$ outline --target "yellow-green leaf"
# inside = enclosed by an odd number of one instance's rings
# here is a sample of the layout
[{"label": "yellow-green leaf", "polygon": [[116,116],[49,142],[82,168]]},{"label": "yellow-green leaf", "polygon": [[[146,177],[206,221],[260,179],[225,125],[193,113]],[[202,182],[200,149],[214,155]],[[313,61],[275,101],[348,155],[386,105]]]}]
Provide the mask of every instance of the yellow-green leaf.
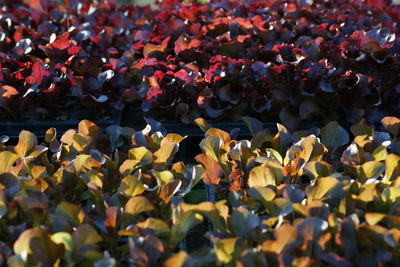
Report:
[{"label": "yellow-green leaf", "polygon": [[384,180],[388,181],[396,179],[399,175],[400,177],[400,156],[393,154],[389,154],[386,159],[385,161],[386,171],[385,179]]},{"label": "yellow-green leaf", "polygon": [[165,267],[182,267],[191,266],[188,263],[190,259],[190,257],[187,252],[183,251],[179,251],[179,252],[166,260],[163,265]]},{"label": "yellow-green leaf", "polygon": [[328,176],[332,174],[332,165],[329,164],[329,163],[322,161],[313,161],[311,162],[306,163],[306,164],[303,169],[305,170],[304,171],[315,179],[316,178],[324,177]]},{"label": "yellow-green leaf", "polygon": [[152,174],[153,174],[157,181],[157,183],[160,187],[164,185],[169,183],[174,177],[172,173],[168,170],[162,171],[151,170]]},{"label": "yellow-green leaf", "polygon": [[127,177],[123,178],[117,191],[128,197],[134,197],[134,196],[142,194],[145,190],[145,186],[141,183],[137,177],[132,175],[128,175]]},{"label": "yellow-green leaf", "polygon": [[136,226],[143,229],[149,229],[153,230],[156,235],[160,237],[162,236],[167,237],[168,237],[170,233],[170,229],[168,225],[163,221],[162,220],[150,217],[149,219],[148,217],[145,221],[137,223]]},{"label": "yellow-green leaf", "polygon": [[1,151],[0,154],[0,174],[2,173],[9,172],[10,167],[13,165],[18,158],[17,154],[13,153],[9,151]]},{"label": "yellow-green leaf", "polygon": [[271,170],[266,164],[265,164],[255,167],[250,171],[249,176],[248,183],[249,187],[259,186],[276,185],[276,180],[275,176]]},{"label": "yellow-green leaf", "polygon": [[146,197],[142,196],[136,196],[131,198],[130,198],[126,204],[124,209],[126,213],[134,216],[143,212],[151,211],[154,210],[154,206],[151,203]]},{"label": "yellow-green leaf", "polygon": [[212,128],[212,126],[205,120],[201,118],[198,118],[194,120],[195,122],[201,129],[204,133],[210,128]]},{"label": "yellow-green leaf", "polygon": [[379,213],[375,213],[369,212],[371,213],[367,213],[363,216],[365,216],[365,219],[368,224],[373,226],[380,222],[380,221],[386,217],[386,214]]},{"label": "yellow-green leaf", "polygon": [[138,160],[139,161],[141,165],[147,165],[152,163],[153,157],[153,156],[150,150],[143,146],[139,147],[133,148],[129,150],[129,159],[136,160]]},{"label": "yellow-green leaf", "polygon": [[28,131],[22,130],[19,135],[19,139],[18,143],[14,148],[16,153],[19,157],[20,158],[24,158],[34,151],[36,147],[37,143],[37,139],[35,135],[32,133]]},{"label": "yellow-green leaf", "polygon": [[100,132],[100,128],[95,124],[87,120],[83,120],[79,123],[78,128],[78,133],[90,136],[94,141],[96,141]]},{"label": "yellow-green leaf", "polygon": [[228,264],[234,260],[237,241],[238,241],[238,238],[234,237],[235,238],[228,238],[219,240],[213,244],[213,246],[215,250],[217,258],[217,264]]},{"label": "yellow-green leaf", "polygon": [[378,161],[368,161],[361,166],[360,178],[364,180],[361,181],[365,181],[367,179],[375,179],[379,177],[385,170],[385,165],[382,163]]},{"label": "yellow-green leaf", "polygon": [[56,214],[58,214],[62,216],[66,219],[71,223],[75,225],[77,225],[82,224],[85,218],[85,215],[83,211],[80,206],[72,204],[68,202],[64,201],[63,201],[57,206],[56,210]]},{"label": "yellow-green leaf", "polygon": [[314,199],[320,199],[322,198],[331,191],[340,183],[339,180],[333,177],[324,177],[326,178],[322,178],[316,179],[316,183],[308,188],[307,188],[306,192],[308,197],[308,201],[310,201]]},{"label": "yellow-green leaf", "polygon": [[292,225],[288,224],[284,224],[277,228],[274,232],[275,240],[267,240],[263,242],[262,246],[262,250],[265,252],[270,252],[275,254],[279,254],[284,250],[285,246],[289,245],[293,243],[297,240],[297,233],[295,229]]},{"label": "yellow-green leaf", "polygon": [[263,203],[264,203],[272,201],[275,197],[276,196],[275,192],[271,189],[267,187],[261,186],[256,186],[249,188],[247,191],[247,195],[251,197],[261,201]]},{"label": "yellow-green leaf", "polygon": [[385,146],[379,146],[373,151],[371,155],[373,156],[376,161],[382,161],[386,160],[386,159],[389,154]]}]

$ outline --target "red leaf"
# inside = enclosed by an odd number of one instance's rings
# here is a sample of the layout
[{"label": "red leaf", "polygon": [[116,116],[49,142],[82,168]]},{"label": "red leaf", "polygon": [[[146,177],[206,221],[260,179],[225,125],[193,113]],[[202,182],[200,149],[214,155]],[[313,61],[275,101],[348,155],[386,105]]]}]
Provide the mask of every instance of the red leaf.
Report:
[{"label": "red leaf", "polygon": [[68,49],[68,54],[71,55],[78,54],[82,49],[78,46],[73,46],[69,48]]},{"label": "red leaf", "polygon": [[53,92],[55,88],[56,87],[54,83],[52,83],[48,89],[42,90],[42,92],[47,93]]},{"label": "red leaf", "polygon": [[45,69],[41,64],[40,61],[35,62],[32,67],[32,72],[31,76],[35,78],[38,84],[42,84],[41,83],[43,79],[43,76],[49,76],[50,74],[50,72]]},{"label": "red leaf", "polygon": [[57,40],[52,43],[51,42],[52,47],[62,51],[63,50],[68,49],[70,47],[70,43],[69,40]]},{"label": "red leaf", "polygon": [[196,48],[200,47],[201,43],[201,41],[197,39],[188,39],[182,35],[180,35],[178,39],[175,42],[175,46],[174,50],[175,54],[179,54],[182,51],[189,49]]},{"label": "red leaf", "polygon": [[162,94],[163,92],[164,91],[157,87],[150,87],[147,94],[146,99],[147,100],[154,99],[152,98],[157,98],[157,96]]},{"label": "red leaf", "polygon": [[11,112],[9,108],[9,104],[13,96],[20,94],[19,93],[14,87],[7,85],[3,85],[5,86],[0,87],[0,105],[4,107],[7,110]]},{"label": "red leaf", "polygon": [[105,222],[105,224],[106,228],[110,230],[115,229],[117,223],[118,215],[119,208],[115,206],[116,207],[111,207],[107,208],[106,212],[107,218]]},{"label": "red leaf", "polygon": [[170,36],[169,36],[159,45],[154,45],[149,43],[144,46],[143,53],[144,57],[148,58],[148,55],[154,52],[164,52],[167,46],[170,39]]}]

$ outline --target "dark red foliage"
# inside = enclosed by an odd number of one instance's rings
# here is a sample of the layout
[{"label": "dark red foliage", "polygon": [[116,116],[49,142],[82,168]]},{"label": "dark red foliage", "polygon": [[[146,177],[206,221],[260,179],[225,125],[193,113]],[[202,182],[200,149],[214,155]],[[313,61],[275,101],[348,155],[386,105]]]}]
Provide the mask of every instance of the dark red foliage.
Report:
[{"label": "dark red foliage", "polygon": [[52,1],[39,0],[21,1],[0,0],[0,77],[0,85],[15,88],[18,95],[11,100],[18,105],[11,110],[8,95],[0,96],[4,99],[1,106],[15,117],[24,117],[38,107],[59,115],[74,102],[93,109],[99,117],[109,112],[113,108],[122,109],[126,103],[140,107],[146,112],[153,108],[175,109],[175,120],[187,122],[199,116],[215,119],[235,120],[244,115],[253,115],[265,121],[280,120],[289,125],[302,120],[325,121],[336,119],[352,121],[364,116],[374,123],[386,115],[400,115],[400,68],[399,7],[382,0],[364,1],[324,0],[212,1],[208,4],[190,3],[179,1],[162,1],[157,9],[128,5],[118,5],[113,1],[93,3],[85,1],[68,1],[64,7]]}]

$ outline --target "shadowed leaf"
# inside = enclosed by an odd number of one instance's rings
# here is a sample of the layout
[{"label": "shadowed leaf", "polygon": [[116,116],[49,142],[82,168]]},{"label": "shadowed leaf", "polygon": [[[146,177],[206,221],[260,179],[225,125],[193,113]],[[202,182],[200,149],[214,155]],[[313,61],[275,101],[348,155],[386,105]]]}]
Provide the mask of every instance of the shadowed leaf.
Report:
[{"label": "shadowed leaf", "polygon": [[332,122],[331,122],[321,129],[321,141],[325,146],[329,148],[333,147],[337,147],[345,145],[349,143],[349,136],[347,132],[335,121],[334,121]]},{"label": "shadowed leaf", "polygon": [[385,129],[389,132],[395,137],[398,135],[398,131],[400,127],[400,119],[396,117],[386,117],[382,119],[381,122]]}]

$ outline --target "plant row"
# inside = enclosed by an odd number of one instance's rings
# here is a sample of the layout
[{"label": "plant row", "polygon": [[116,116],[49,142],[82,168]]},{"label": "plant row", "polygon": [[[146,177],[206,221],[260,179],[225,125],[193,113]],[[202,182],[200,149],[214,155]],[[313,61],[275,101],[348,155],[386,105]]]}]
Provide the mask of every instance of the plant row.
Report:
[{"label": "plant row", "polygon": [[[275,134],[262,129],[260,121],[250,117],[243,117],[254,136],[249,140],[236,140],[234,135],[213,127],[202,119],[195,120],[206,134],[200,145],[202,152],[195,157],[197,164],[188,164],[172,160],[185,138],[173,133],[165,134],[160,130],[161,124],[151,119],[145,129],[138,131],[113,125],[103,132],[94,124],[86,120],[80,122],[78,128],[69,130],[58,139],[55,128],[48,129],[42,143],[29,131],[21,131],[17,145],[7,145],[7,137],[2,136],[0,147],[0,265],[15,266],[196,266],[219,265],[238,266],[397,266],[400,261],[400,223],[399,219],[400,187],[400,148],[399,137],[400,119],[388,116],[382,120],[382,131],[367,125],[364,119],[351,126],[351,135],[334,121],[323,127],[292,133],[279,123]],[[206,219],[213,227],[206,235],[209,242],[191,254],[178,246],[197,225]],[[205,201],[194,205],[184,200],[200,180],[215,188],[215,202]]]},{"label": "plant row", "polygon": [[8,112],[2,112],[1,119],[67,119],[68,111],[83,107],[99,118],[115,109],[122,109],[127,104],[147,112],[153,111],[157,119],[188,123],[198,118],[238,120],[245,115],[256,116],[264,121],[279,120],[294,129],[301,120],[322,121],[337,120],[353,122],[363,116],[373,123],[390,114],[398,114],[399,79],[399,27],[400,9],[387,1],[324,1],[320,0],[294,1],[214,1],[204,4],[183,2],[176,0],[162,1],[156,9],[125,4],[120,6],[114,1],[66,1],[64,6],[52,1],[20,1],[1,0],[0,23],[0,106]]}]

